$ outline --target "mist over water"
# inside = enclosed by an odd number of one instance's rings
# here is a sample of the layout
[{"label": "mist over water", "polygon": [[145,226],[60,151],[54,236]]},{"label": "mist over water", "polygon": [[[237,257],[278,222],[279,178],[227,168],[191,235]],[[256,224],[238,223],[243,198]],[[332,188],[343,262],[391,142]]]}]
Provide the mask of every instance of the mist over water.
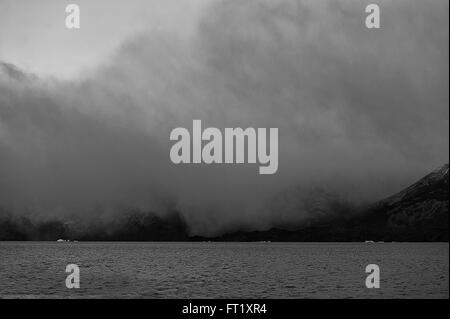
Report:
[{"label": "mist over water", "polygon": [[[261,230],[279,222],[299,222],[310,217],[312,208],[327,207],[329,197],[357,203],[375,200],[398,191],[436,167],[448,162],[449,100],[448,1],[434,1],[432,6],[422,1],[382,1],[382,28],[376,31],[365,29],[364,22],[366,1],[238,1],[214,1],[207,5],[189,33],[179,29],[143,31],[127,40],[97,67],[76,80],[62,80],[30,74],[4,60],[0,65],[0,207],[16,215],[24,214],[42,218],[110,219],[129,209],[151,210],[163,215],[172,210],[180,211],[194,234],[211,234],[240,224]],[[279,131],[279,167],[276,175],[258,175],[257,165],[173,165],[169,158],[171,130],[176,127],[192,128],[192,119],[201,119],[203,127],[277,127]]]}]

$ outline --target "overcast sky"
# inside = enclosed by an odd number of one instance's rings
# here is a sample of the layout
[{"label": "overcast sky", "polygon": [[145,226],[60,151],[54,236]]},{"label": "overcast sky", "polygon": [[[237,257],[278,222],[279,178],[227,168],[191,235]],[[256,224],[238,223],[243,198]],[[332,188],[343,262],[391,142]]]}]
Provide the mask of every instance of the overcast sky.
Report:
[{"label": "overcast sky", "polygon": [[[279,221],[297,222],[313,215],[316,208],[333,196],[357,202],[373,201],[395,193],[449,160],[448,0],[377,0],[381,8],[381,30],[368,30],[364,26],[366,1],[298,1],[294,0],[178,1],[75,1],[81,6],[81,30],[67,30],[64,25],[64,1],[0,1],[0,204],[15,212],[33,212],[46,215],[96,215],[126,207],[158,210],[177,209],[183,212],[194,233],[209,233],[237,224],[249,224],[260,229]],[[279,127],[279,169],[276,175],[259,175],[255,165],[173,165],[169,158],[171,129],[179,126],[190,128],[194,119],[201,119],[204,126],[227,127]]]},{"label": "overcast sky", "polygon": [[[48,76],[55,76],[65,78],[74,78],[87,69],[92,68],[103,62],[124,40],[143,30],[152,31],[167,30],[189,34],[196,25],[200,11],[206,3],[215,0],[180,0],[176,1],[142,0],[82,0],[72,1],[50,0],[0,0],[0,60],[7,61],[29,71]],[[82,28],[76,31],[65,29],[65,7],[71,3],[77,3],[81,9]]]}]

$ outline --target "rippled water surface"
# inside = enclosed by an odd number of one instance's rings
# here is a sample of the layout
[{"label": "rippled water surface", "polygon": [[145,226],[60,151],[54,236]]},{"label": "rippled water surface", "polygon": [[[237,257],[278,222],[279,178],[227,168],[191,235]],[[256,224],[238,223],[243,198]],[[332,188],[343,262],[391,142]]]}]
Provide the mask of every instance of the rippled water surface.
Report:
[{"label": "rippled water surface", "polygon": [[[0,298],[132,298],[304,298],[449,298],[449,243],[378,243],[374,244],[358,243],[96,243],[0,242]],[[381,271],[381,289],[365,289],[365,267],[369,264],[378,264]],[[80,289],[66,289],[66,264],[76,263],[80,268]]]}]

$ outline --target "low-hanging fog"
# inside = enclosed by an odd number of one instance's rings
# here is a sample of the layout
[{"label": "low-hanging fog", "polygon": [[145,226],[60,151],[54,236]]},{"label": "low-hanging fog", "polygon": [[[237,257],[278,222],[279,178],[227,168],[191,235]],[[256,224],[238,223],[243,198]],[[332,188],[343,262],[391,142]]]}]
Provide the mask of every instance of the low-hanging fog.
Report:
[{"label": "low-hanging fog", "polygon": [[[29,73],[5,60],[0,63],[0,207],[16,215],[25,214],[39,217],[82,218],[113,218],[129,208],[162,213],[174,210],[181,212],[193,234],[211,234],[236,225],[247,225],[259,230],[281,222],[299,222],[311,216],[311,210],[329,196],[356,203],[370,202],[392,194],[448,161],[449,119],[449,94],[448,1],[381,0],[381,29],[371,31],[364,26],[366,1],[231,0],[209,2],[202,11],[191,32],[175,28],[140,32],[131,37],[94,68],[88,70],[77,80],[60,80]],[[193,119],[201,119],[203,127],[279,127],[279,167],[276,175],[258,175],[258,165],[193,164],[175,165],[170,160],[170,131],[177,126],[191,129]]]}]

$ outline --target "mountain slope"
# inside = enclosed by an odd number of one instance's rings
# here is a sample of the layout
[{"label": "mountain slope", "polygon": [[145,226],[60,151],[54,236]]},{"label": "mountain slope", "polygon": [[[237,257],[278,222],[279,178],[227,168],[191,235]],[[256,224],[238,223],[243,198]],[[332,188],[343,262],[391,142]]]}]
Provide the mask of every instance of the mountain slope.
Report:
[{"label": "mountain slope", "polygon": [[445,164],[417,182],[396,194],[376,203],[356,214],[349,214],[345,216],[334,216],[327,220],[323,220],[307,226],[301,226],[295,230],[272,229],[267,231],[255,231],[251,232],[241,231],[228,234],[209,240],[230,241],[352,241],[448,241],[449,209],[449,165]]},{"label": "mountain slope", "polygon": [[417,182],[398,193],[380,202],[370,209],[365,221],[369,223],[374,221],[377,226],[382,222],[385,229],[418,239],[427,240],[448,240],[449,208],[449,165],[447,164],[432,172]]}]

